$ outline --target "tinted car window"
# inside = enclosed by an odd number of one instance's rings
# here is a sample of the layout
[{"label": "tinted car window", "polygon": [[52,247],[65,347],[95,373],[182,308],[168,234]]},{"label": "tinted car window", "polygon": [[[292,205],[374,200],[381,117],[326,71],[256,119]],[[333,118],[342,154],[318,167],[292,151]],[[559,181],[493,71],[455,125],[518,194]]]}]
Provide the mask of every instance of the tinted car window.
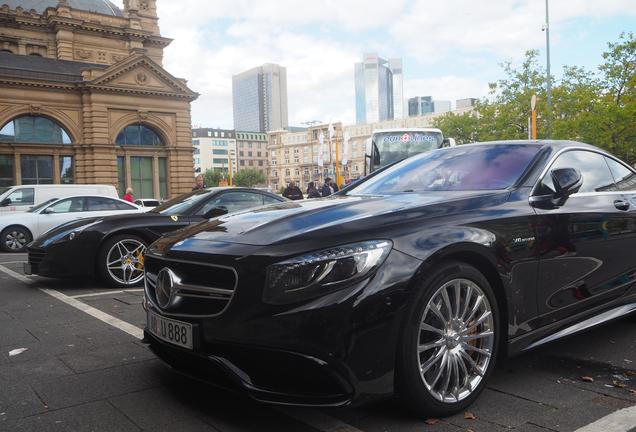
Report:
[{"label": "tinted car window", "polygon": [[610,158],[605,158],[607,162],[614,179],[616,186],[617,190],[624,191],[630,190],[631,191],[636,190],[636,174],[632,171],[620,163]]},{"label": "tinted car window", "polygon": [[113,201],[116,203],[118,211],[119,210],[136,210],[136,207],[125,202],[119,201]]},{"label": "tinted car window", "polygon": [[84,198],[76,197],[62,200],[48,207],[52,213],[61,213],[80,212],[84,211]]},{"label": "tinted car window", "polygon": [[105,198],[97,197],[88,198],[88,211],[104,211],[117,210],[118,208],[117,203],[113,200]]},{"label": "tinted car window", "polygon": [[262,195],[263,200],[263,204],[267,205],[268,204],[272,204],[279,203],[282,201],[267,195]]},{"label": "tinted car window", "polygon": [[199,205],[212,191],[208,190],[203,190],[199,190],[188,193],[175,198],[164,203],[150,211],[152,213],[158,213],[169,216],[176,215],[182,215],[186,214],[195,206]]},{"label": "tinted car window", "polygon": [[550,172],[555,169],[562,168],[574,168],[579,170],[581,174],[583,183],[579,193],[588,192],[598,192],[615,190],[614,181],[604,156],[598,153],[580,150],[573,150],[561,154],[552,165],[540,183],[536,194],[541,195],[546,195],[554,193],[555,189]]},{"label": "tinted car window", "polygon": [[34,202],[34,188],[21,188],[23,189],[18,189],[13,192],[7,197],[10,201],[10,205],[32,205]]},{"label": "tinted car window", "polygon": [[460,146],[452,148],[434,151],[408,159],[365,181],[349,190],[347,194],[355,195],[359,194],[366,195],[406,192],[467,190],[492,190],[509,188],[518,180],[541,148],[535,145],[500,144],[492,145]]},{"label": "tinted car window", "polygon": [[233,212],[249,208],[263,205],[263,196],[260,194],[248,192],[227,192],[207,202],[197,213],[199,216],[204,214],[213,208],[222,206],[227,208],[228,212]]}]

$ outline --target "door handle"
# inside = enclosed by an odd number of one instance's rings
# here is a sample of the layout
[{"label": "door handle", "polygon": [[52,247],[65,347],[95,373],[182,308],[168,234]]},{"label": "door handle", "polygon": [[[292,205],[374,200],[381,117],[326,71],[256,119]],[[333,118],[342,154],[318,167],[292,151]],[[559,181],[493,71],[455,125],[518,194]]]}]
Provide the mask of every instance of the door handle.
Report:
[{"label": "door handle", "polygon": [[615,200],[614,203],[615,208],[621,210],[625,211],[629,209],[630,208],[630,204],[628,201],[620,200]]}]

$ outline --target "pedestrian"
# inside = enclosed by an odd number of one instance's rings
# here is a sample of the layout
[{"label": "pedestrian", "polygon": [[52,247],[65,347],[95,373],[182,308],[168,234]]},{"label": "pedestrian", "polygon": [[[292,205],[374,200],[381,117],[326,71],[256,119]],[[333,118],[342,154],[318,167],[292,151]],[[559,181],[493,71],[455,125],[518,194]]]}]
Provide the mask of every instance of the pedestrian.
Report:
[{"label": "pedestrian", "polygon": [[291,200],[302,200],[304,197],[300,188],[296,185],[294,181],[291,181],[288,186],[283,192],[283,196]]},{"label": "pedestrian", "polygon": [[195,181],[195,185],[192,189],[192,191],[195,191],[205,189],[207,188],[207,185],[205,185],[203,175],[200,174],[196,176]]},{"label": "pedestrian", "polygon": [[123,198],[123,200],[133,203],[134,203],[133,192],[133,188],[129,187],[126,190],[126,192]]},{"label": "pedestrian", "polygon": [[333,186],[333,182],[331,178],[327,177],[322,188],[321,193],[322,197],[324,197],[328,196],[332,194],[336,191]]},{"label": "pedestrian", "polygon": [[309,199],[313,198],[317,198],[322,197],[320,193],[313,182],[309,182],[308,184],[307,191],[307,196]]}]

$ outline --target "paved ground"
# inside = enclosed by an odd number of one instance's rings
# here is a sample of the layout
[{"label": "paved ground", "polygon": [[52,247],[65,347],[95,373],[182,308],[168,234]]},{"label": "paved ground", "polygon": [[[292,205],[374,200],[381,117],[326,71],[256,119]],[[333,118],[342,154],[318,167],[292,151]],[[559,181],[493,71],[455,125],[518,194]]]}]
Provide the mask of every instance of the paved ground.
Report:
[{"label": "paved ground", "polygon": [[[499,365],[487,389],[467,413],[427,423],[410,415],[395,399],[360,408],[335,410],[281,409],[256,403],[244,397],[223,391],[177,375],[157,360],[138,339],[44,293],[39,288],[53,289],[140,328],[144,325],[140,290],[119,291],[104,289],[93,282],[61,281],[33,278],[29,285],[4,272],[0,272],[0,431],[172,431],[321,431],[326,432],[495,431],[573,431],[620,409],[636,405],[636,365],[636,321],[629,319],[620,320]],[[0,267],[20,274],[24,255],[0,255]],[[594,378],[592,382],[582,381],[583,376]]]}]

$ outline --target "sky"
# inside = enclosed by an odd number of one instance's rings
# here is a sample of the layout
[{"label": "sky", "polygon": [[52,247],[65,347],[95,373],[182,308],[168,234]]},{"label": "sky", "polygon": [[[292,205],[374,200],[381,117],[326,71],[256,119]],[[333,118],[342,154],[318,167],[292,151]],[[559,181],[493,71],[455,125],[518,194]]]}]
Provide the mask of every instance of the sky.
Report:
[{"label": "sky", "polygon": [[[507,60],[519,65],[527,49],[540,49],[540,61],[545,65],[545,1],[538,0],[246,0],[157,0],[162,35],[175,39],[165,51],[164,67],[175,76],[187,79],[190,88],[201,95],[192,105],[192,121],[194,126],[232,128],[232,75],[265,63],[277,63],[287,68],[289,124],[295,126],[311,120],[355,123],[354,63],[361,61],[363,52],[377,52],[382,58],[401,57],[403,61],[405,98],[430,95],[439,100],[452,100],[469,97],[481,98],[488,95],[488,83],[503,77],[501,63]],[[558,78],[564,65],[575,65],[595,69],[600,63],[608,42],[617,41],[621,32],[636,31],[636,0],[549,0],[552,73]]]}]

